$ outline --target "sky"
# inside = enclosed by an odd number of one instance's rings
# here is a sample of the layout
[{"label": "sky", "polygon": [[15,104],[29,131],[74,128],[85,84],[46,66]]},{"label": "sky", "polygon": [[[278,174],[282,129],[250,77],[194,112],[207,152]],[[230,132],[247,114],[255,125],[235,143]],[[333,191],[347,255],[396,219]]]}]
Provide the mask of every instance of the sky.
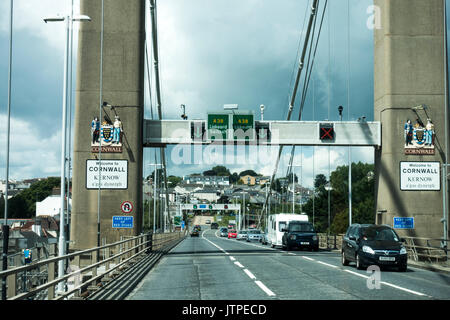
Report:
[{"label": "sky", "polygon": [[[205,119],[207,112],[222,111],[224,104],[238,104],[240,110],[254,111],[256,120],[260,118],[259,105],[265,104],[264,120],[285,120],[306,29],[305,24],[309,16],[311,0],[283,0],[275,2],[267,0],[165,0],[157,2],[159,48],[163,119],[181,119],[181,104],[185,105],[189,119]],[[10,158],[9,175],[10,179],[24,179],[60,175],[62,100],[65,35],[63,23],[44,23],[42,18],[51,15],[68,13],[72,0],[38,0],[14,0]],[[339,120],[337,106],[344,105],[343,120],[354,120],[365,115],[368,121],[373,121],[373,31],[368,25],[372,0],[329,0],[302,120]],[[9,41],[9,1],[0,1],[0,180],[6,177],[6,138]],[[306,147],[296,147],[294,163],[301,164],[302,181],[311,185],[314,176],[320,173],[327,174],[340,165],[348,165],[348,148]],[[271,175],[275,167],[275,161],[259,161],[253,164],[242,155],[252,153],[247,149],[237,153],[234,163],[225,165],[234,173],[249,169],[265,175]],[[212,159],[201,164],[177,165],[172,156],[174,147],[167,147],[166,152],[168,175],[183,175],[202,172],[221,163]],[[373,163],[373,147],[360,148],[352,147],[352,162]],[[155,115],[154,90],[146,83],[145,102],[145,118],[150,119],[152,106]],[[155,149],[146,148],[144,152],[144,177],[152,171],[148,164],[154,162]],[[285,175],[291,148],[286,148],[277,172]],[[77,25],[74,29],[74,51],[73,70],[76,77]],[[300,96],[298,94],[292,120],[298,118]],[[74,12],[79,14],[79,0],[74,0]],[[319,18],[325,1],[320,0]],[[267,155],[273,155],[276,149],[267,149]],[[149,28],[146,37],[151,41]],[[302,79],[299,89],[300,94],[303,84]]]}]

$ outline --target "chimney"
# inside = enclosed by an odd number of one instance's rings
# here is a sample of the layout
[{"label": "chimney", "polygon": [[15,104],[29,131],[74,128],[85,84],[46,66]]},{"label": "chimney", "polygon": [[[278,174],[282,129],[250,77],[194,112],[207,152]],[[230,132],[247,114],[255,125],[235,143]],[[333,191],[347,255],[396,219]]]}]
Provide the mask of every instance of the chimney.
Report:
[{"label": "chimney", "polygon": [[32,231],[36,233],[38,236],[42,236],[42,231],[41,222],[40,220],[36,220],[34,225],[32,227]]}]

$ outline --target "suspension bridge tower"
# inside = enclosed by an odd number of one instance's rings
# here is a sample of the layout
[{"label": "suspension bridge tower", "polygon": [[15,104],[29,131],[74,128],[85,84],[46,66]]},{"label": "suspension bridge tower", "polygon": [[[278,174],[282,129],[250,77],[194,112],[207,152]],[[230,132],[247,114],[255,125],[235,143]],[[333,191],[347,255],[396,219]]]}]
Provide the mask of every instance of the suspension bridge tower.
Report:
[{"label": "suspension bridge tower", "polygon": [[448,122],[446,94],[445,34],[444,6],[442,0],[374,0],[375,7],[379,12],[374,34],[374,119],[382,123],[382,148],[376,154],[377,186],[377,222],[396,226],[403,236],[442,238],[445,233],[445,225],[442,220],[445,208],[448,204],[449,194],[445,187],[443,175],[443,166],[448,160]]},{"label": "suspension bridge tower", "polygon": [[142,132],[144,97],[145,0],[123,0],[105,1],[81,0],[80,12],[91,17],[92,21],[80,26],[79,37],[76,92],[75,131],[73,163],[73,208],[71,222],[71,249],[78,250],[95,247],[105,239],[107,244],[118,241],[121,236],[131,236],[141,232],[142,208]]}]

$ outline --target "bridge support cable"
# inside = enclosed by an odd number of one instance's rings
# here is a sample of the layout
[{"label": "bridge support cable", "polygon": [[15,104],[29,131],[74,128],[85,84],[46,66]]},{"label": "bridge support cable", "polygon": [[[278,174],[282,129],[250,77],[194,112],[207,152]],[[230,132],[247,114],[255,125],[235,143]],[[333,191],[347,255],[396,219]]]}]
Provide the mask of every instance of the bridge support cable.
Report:
[{"label": "bridge support cable", "polygon": [[[150,0],[150,9],[152,25],[152,35],[153,53],[154,63],[155,77],[156,99],[159,120],[162,120],[161,95],[160,85],[159,68],[159,59],[158,50],[157,33],[156,0]],[[167,174],[166,165],[165,152],[164,148],[160,148],[160,152],[161,162],[163,166],[163,173],[165,192],[165,209],[169,214],[168,194]],[[164,226],[166,218],[164,214]]]},{"label": "bridge support cable", "polygon": [[[323,9],[321,20],[317,37],[314,45],[314,39],[317,17],[314,21],[314,25],[313,26],[311,42],[309,51],[306,72],[303,86],[302,95],[299,111],[298,121],[301,121],[303,112],[304,105],[306,100],[308,90],[314,65],[317,49],[321,33],[325,14],[328,2],[328,0],[326,0]],[[293,146],[292,149],[289,163],[287,171],[286,176],[289,176],[292,164],[295,151],[295,146]],[[311,55],[313,46],[314,48],[314,52],[311,60]]]},{"label": "bridge support cable", "polygon": [[[315,21],[316,13],[318,6],[319,0],[314,0],[312,5],[305,38],[301,56],[294,85],[293,91],[289,105],[287,117],[286,121],[290,121],[291,117],[294,107],[295,101],[300,80],[303,69],[309,41],[310,39],[313,23]],[[279,146],[279,148],[275,166],[274,171],[271,178],[271,184],[274,183],[275,178],[283,149],[283,146]],[[264,209],[267,205],[269,196],[266,197],[263,207]]]}]

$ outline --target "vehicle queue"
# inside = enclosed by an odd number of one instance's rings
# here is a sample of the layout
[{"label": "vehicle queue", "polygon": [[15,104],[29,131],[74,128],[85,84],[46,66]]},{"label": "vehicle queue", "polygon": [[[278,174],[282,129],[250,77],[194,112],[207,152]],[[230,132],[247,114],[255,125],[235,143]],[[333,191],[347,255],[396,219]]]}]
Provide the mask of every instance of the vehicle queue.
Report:
[{"label": "vehicle queue", "polygon": [[[407,271],[407,251],[404,245],[405,240],[399,236],[391,226],[387,225],[363,224],[352,224],[348,229],[342,240],[341,259],[343,266],[347,266],[351,262],[356,263],[356,268],[361,269],[365,268],[370,265],[374,265],[394,267],[399,271]],[[288,251],[294,249],[308,249],[312,251],[319,251],[319,237],[312,223],[308,221],[308,216],[304,214],[300,215],[294,214],[277,214],[269,216],[267,229],[264,232],[255,228],[250,228],[242,230],[237,230],[235,225],[228,225],[228,227],[220,227],[218,231],[220,237],[250,242],[255,241],[259,242],[264,245],[269,245],[273,248],[280,248]],[[196,231],[200,231],[200,226],[195,226]]]}]

